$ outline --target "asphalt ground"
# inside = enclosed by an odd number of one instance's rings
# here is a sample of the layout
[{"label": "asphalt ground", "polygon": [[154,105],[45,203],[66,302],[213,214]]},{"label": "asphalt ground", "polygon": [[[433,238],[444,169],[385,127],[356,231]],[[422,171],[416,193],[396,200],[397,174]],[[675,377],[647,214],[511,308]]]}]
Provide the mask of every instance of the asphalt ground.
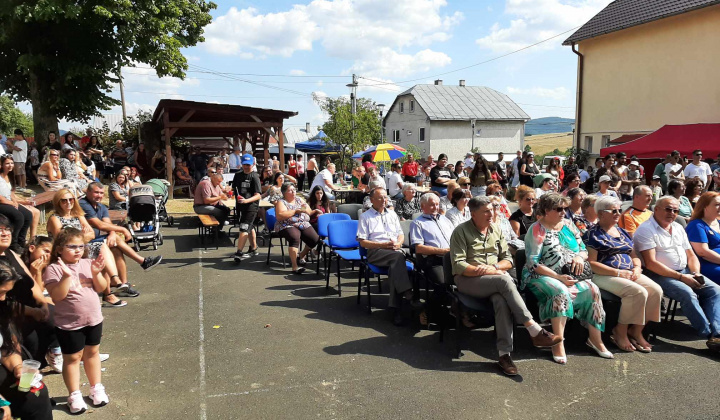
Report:
[{"label": "asphalt ground", "polygon": [[[357,271],[347,270],[340,298],[335,286],[326,291],[324,279],[312,273],[297,277],[281,267],[279,249],[274,247],[269,266],[265,264],[265,253],[236,267],[229,256],[234,251],[228,238],[222,238],[220,250],[201,250],[192,217],[181,219],[179,226],[163,229],[166,242],[160,249],[165,261],[149,273],[130,262],[130,279],[142,293],[124,308],[103,309],[105,320],[101,351],[112,355],[104,364],[103,381],[111,400],[108,406],[91,410],[83,416],[95,419],[366,419],[421,419],[668,418],[701,419],[720,418],[720,362],[693,333],[682,317],[656,328],[655,350],[651,354],[619,353],[606,337],[608,348],[617,353],[614,360],[600,359],[585,347],[586,332],[572,321],[565,339],[570,361],[564,366],[553,363],[549,352],[534,350],[524,329],[516,330],[514,358],[521,374],[513,378],[503,376],[495,364],[497,357],[492,329],[471,331],[462,359],[454,359],[455,331],[446,332],[444,342],[439,342],[439,332],[392,325],[384,296],[375,295],[373,315],[356,303]],[[48,374],[45,379],[51,394],[58,402],[54,418],[69,418],[64,402],[67,394],[60,375]],[[90,386],[83,384],[82,391],[86,396]],[[142,254],[155,255],[150,249]]]}]

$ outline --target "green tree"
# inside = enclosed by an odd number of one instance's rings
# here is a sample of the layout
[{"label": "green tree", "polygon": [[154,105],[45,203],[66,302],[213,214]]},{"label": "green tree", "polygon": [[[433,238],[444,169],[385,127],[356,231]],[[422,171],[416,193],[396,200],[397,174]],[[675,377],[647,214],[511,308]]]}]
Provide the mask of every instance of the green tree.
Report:
[{"label": "green tree", "polygon": [[32,114],[26,113],[17,108],[12,99],[8,96],[0,95],[0,134],[5,134],[11,137],[15,129],[22,129],[26,136],[33,136],[33,123]]},{"label": "green tree", "polygon": [[355,127],[353,131],[353,117],[349,98],[344,97],[334,98],[313,96],[314,100],[318,105],[330,118],[320,127],[334,145],[343,146],[339,154],[340,166],[345,170],[349,169],[351,157],[354,153],[363,150],[369,145],[379,144],[381,133],[381,123],[378,110],[374,102],[366,98],[358,98],[356,102]]},{"label": "green tree", "polygon": [[120,103],[109,95],[112,85],[119,82],[118,76],[120,68],[138,63],[154,68],[158,76],[170,76],[184,78],[188,65],[180,50],[203,41],[203,29],[212,19],[209,13],[217,5],[205,0],[92,0],[79,2],[70,0],[6,0],[0,10],[0,89],[16,101],[30,101],[32,105],[36,137],[43,142],[50,130],[57,131],[57,121],[62,118],[86,123],[90,117]]}]

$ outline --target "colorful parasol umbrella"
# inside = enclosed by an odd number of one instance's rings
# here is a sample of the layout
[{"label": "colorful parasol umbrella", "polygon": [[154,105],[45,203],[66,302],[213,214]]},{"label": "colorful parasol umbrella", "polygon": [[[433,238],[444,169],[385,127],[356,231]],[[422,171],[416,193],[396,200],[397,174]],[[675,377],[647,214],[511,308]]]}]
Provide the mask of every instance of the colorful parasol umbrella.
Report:
[{"label": "colorful parasol umbrella", "polygon": [[353,155],[352,156],[353,159],[362,159],[364,155],[368,154],[375,151],[376,147],[377,146],[370,146],[365,150],[358,152]]},{"label": "colorful parasol umbrella", "polygon": [[369,152],[372,157],[373,162],[393,161],[393,160],[401,158],[405,156],[407,152],[404,148],[392,144],[384,143],[383,144],[377,145],[374,151]]}]

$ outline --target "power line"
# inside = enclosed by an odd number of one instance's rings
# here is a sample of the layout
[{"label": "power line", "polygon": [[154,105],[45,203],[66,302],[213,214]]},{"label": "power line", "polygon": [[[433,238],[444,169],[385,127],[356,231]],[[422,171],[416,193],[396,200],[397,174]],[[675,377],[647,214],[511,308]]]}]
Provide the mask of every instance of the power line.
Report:
[{"label": "power line", "polygon": [[302,96],[312,96],[311,93],[304,92],[278,87],[255,81],[244,79],[238,77],[227,75],[217,72],[211,70],[200,66],[194,65],[190,65],[192,66],[219,76],[234,80],[242,81],[246,83],[268,88],[289,93],[291,93]]},{"label": "power line", "polygon": [[223,95],[215,95],[193,94],[166,92],[139,91],[138,91],[125,90],[126,92],[147,94],[168,95],[186,96],[193,97],[227,98],[250,99],[308,99],[296,96],[290,97],[283,97],[261,96],[245,96]]},{"label": "power line", "polygon": [[[209,69],[204,70],[187,70],[187,72],[198,73],[203,73],[220,75],[243,76],[268,77],[276,77],[299,78],[346,78],[350,76],[344,75],[293,75],[271,74],[243,73],[220,72]],[[131,68],[145,69],[156,70],[151,67],[135,66]],[[190,64],[190,65],[199,68],[203,68],[196,65]]]},{"label": "power line", "polygon": [[[378,82],[383,85],[390,84],[401,85],[399,84],[423,80],[429,78],[433,78],[453,73],[464,70],[494,61],[517,53],[536,46],[570,32],[579,28],[581,26],[577,26],[553,36],[524,47],[499,56],[477,63],[457,69],[441,73],[435,75],[422,77],[398,82],[386,82],[381,80],[360,76],[361,78]],[[377,86],[376,84],[371,86]]]}]

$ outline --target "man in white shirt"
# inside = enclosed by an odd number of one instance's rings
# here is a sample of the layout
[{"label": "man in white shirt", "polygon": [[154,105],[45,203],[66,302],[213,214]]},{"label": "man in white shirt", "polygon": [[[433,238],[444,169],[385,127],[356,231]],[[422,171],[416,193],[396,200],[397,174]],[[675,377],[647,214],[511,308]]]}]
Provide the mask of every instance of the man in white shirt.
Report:
[{"label": "man in white shirt", "polygon": [[677,180],[684,181],[684,175],[683,171],[685,162],[682,159],[679,151],[675,150],[671,154],[670,163],[665,164],[665,171],[668,181],[675,179]]},{"label": "man in white shirt", "polygon": [[243,170],[242,165],[242,156],[240,147],[234,147],[233,152],[228,158],[228,164],[230,173],[235,173],[239,172]]},{"label": "man in white shirt", "polygon": [[393,321],[396,325],[405,322],[399,309],[400,305],[399,297],[408,301],[414,306],[420,307],[419,301],[414,300],[412,286],[407,270],[405,256],[401,249],[404,241],[403,231],[396,213],[385,209],[385,203],[387,194],[384,188],[376,188],[369,193],[373,204],[371,208],[360,215],[357,234],[357,239],[362,247],[367,249],[367,262],[380,267],[387,267],[389,271],[388,280],[390,292],[388,306],[396,309]]},{"label": "man in white shirt", "polygon": [[688,179],[699,178],[703,183],[704,191],[707,191],[712,179],[712,172],[709,165],[706,163],[701,161],[703,156],[702,150],[697,150],[693,151],[693,161],[686,166],[683,173],[687,181]]},{"label": "man in white shirt", "polygon": [[402,188],[404,184],[402,179],[401,170],[401,164],[397,163],[393,163],[391,170],[388,177],[388,182],[389,196],[393,199],[398,199],[402,197]]},{"label": "man in white shirt", "polygon": [[333,193],[337,188],[333,183],[333,176],[335,172],[335,165],[331,162],[327,167],[315,176],[312,184],[309,189],[312,191],[316,185],[322,187],[325,192],[328,196],[328,200],[335,200],[335,197]]},{"label": "man in white shirt", "polygon": [[384,180],[382,176],[380,176],[376,167],[372,166],[367,168],[367,172],[369,177],[369,181],[377,181],[382,184],[383,188],[387,189],[387,185]]},{"label": "man in white shirt", "polygon": [[512,177],[511,187],[516,189],[519,185],[519,164],[522,160],[522,151],[518,150],[516,153],[516,158],[511,162],[511,166],[509,170]]},{"label": "man in white shirt", "polygon": [[712,350],[720,353],[720,287],[700,273],[700,263],[692,248],[684,228],[674,221],[679,211],[679,202],[674,196],[664,196],[657,201],[652,218],[641,224],[634,234],[634,246],[637,253],[641,257],[647,275],[662,287],[664,295],[679,302],[686,316],[699,335],[707,339],[706,345]]},{"label": "man in white shirt", "polygon": [[24,190],[26,186],[26,178],[25,165],[27,158],[28,145],[24,137],[23,131],[17,128],[14,132],[15,137],[11,147],[13,159],[15,165],[13,171],[15,175],[15,180],[19,190]]}]

